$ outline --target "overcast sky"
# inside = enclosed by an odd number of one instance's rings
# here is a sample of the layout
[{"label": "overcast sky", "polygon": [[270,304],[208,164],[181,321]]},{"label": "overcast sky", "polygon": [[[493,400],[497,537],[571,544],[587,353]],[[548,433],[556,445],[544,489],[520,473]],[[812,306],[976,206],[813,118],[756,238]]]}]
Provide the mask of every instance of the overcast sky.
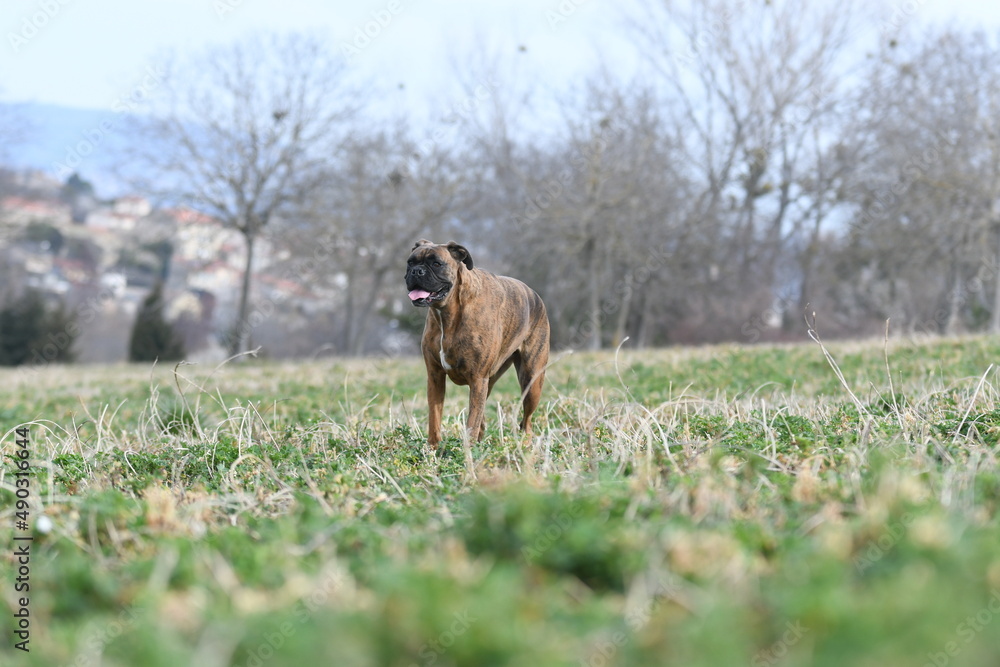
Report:
[{"label": "overcast sky", "polygon": [[[377,35],[355,53],[350,66],[360,75],[396,92],[401,103],[413,105],[445,93],[453,74],[449,59],[483,44],[500,53],[518,54],[523,67],[555,85],[575,79],[575,75],[593,71],[599,62],[626,73],[636,65],[621,20],[622,7],[637,0],[364,0],[348,1],[290,0],[3,0],[0,18],[0,100],[40,102],[107,110],[139,83],[164,49],[196,49],[207,43],[229,41],[258,30],[318,30],[330,35],[330,41],[343,51],[367,25]],[[887,0],[886,6],[902,8],[910,21],[939,23],[948,21],[1000,30],[1000,4],[994,0]],[[553,17],[562,5],[567,20],[554,23]],[[385,25],[373,27],[380,17]]]}]

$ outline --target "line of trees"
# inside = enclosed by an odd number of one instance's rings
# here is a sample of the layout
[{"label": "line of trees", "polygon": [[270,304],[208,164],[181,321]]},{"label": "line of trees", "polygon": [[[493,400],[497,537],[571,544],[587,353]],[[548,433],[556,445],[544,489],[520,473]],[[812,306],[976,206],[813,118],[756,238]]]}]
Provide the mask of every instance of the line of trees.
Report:
[{"label": "line of trees", "polygon": [[[53,364],[66,364],[76,361],[76,340],[80,333],[80,325],[73,310],[30,287],[16,298],[9,298],[6,306],[0,308],[0,366],[18,366],[27,365],[38,368]],[[128,360],[136,362],[175,361],[186,357],[183,341],[170,323],[165,319],[162,284],[158,283],[147,296],[137,314],[129,340]]]},{"label": "line of trees", "polygon": [[[909,29],[899,10],[849,0],[834,4],[779,0],[650,0],[626,20],[644,64],[635,79],[623,80],[610,70],[596,72],[557,100],[545,96],[544,74],[528,90],[509,74],[518,56],[469,58],[451,75],[465,92],[446,104],[437,125],[421,130],[406,118],[385,122],[364,111],[373,103],[337,57],[336,45],[310,35],[269,36],[174,59],[137,126],[129,161],[141,190],[198,207],[244,233],[251,269],[256,238],[267,234],[288,276],[329,298],[328,313],[311,316],[334,351],[348,355],[376,351],[391,327],[414,331],[419,325],[405,301],[400,279],[405,253],[416,237],[461,240],[481,264],[530,282],[548,302],[555,346],[600,349],[629,338],[638,346],[729,340],[790,339],[801,336],[806,312],[819,313],[826,335],[875,335],[891,316],[896,333],[1000,332],[1000,74],[997,36],[953,28]],[[249,270],[230,351],[244,350],[256,332],[300,318],[293,305],[254,296]]]}]

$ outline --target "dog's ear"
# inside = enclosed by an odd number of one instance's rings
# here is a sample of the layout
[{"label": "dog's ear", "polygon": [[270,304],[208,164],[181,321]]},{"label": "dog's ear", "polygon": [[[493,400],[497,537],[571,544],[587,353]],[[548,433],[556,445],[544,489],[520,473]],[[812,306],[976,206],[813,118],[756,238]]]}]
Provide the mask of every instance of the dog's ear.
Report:
[{"label": "dog's ear", "polygon": [[411,252],[417,248],[423,245],[433,245],[433,242],[430,241],[425,239],[422,239],[417,241],[411,250]]},{"label": "dog's ear", "polygon": [[445,245],[449,252],[455,260],[464,263],[466,267],[470,270],[474,268],[472,257],[466,248],[454,241],[450,241]]}]

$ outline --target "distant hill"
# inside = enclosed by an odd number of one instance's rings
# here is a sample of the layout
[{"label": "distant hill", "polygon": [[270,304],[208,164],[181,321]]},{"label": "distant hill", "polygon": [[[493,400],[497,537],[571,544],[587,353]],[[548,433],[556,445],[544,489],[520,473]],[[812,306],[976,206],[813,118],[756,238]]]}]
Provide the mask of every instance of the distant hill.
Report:
[{"label": "distant hill", "polygon": [[109,110],[85,109],[48,104],[26,103],[17,105],[18,112],[28,120],[29,127],[24,140],[9,151],[11,167],[40,169],[62,180],[75,171],[94,184],[98,192],[106,196],[122,194],[128,190],[115,175],[115,165],[120,159],[120,150],[125,140],[123,129],[124,114]]}]

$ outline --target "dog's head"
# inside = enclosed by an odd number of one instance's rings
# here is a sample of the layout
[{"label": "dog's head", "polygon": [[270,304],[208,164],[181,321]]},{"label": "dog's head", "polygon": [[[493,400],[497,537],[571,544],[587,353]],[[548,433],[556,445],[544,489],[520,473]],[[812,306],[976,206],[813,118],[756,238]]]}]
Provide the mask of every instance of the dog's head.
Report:
[{"label": "dog's head", "polygon": [[473,261],[467,249],[454,241],[444,244],[435,244],[426,240],[420,240],[415,244],[407,261],[405,280],[411,302],[414,306],[427,307],[434,305],[443,306],[455,287],[459,283],[461,271],[473,270]]}]

